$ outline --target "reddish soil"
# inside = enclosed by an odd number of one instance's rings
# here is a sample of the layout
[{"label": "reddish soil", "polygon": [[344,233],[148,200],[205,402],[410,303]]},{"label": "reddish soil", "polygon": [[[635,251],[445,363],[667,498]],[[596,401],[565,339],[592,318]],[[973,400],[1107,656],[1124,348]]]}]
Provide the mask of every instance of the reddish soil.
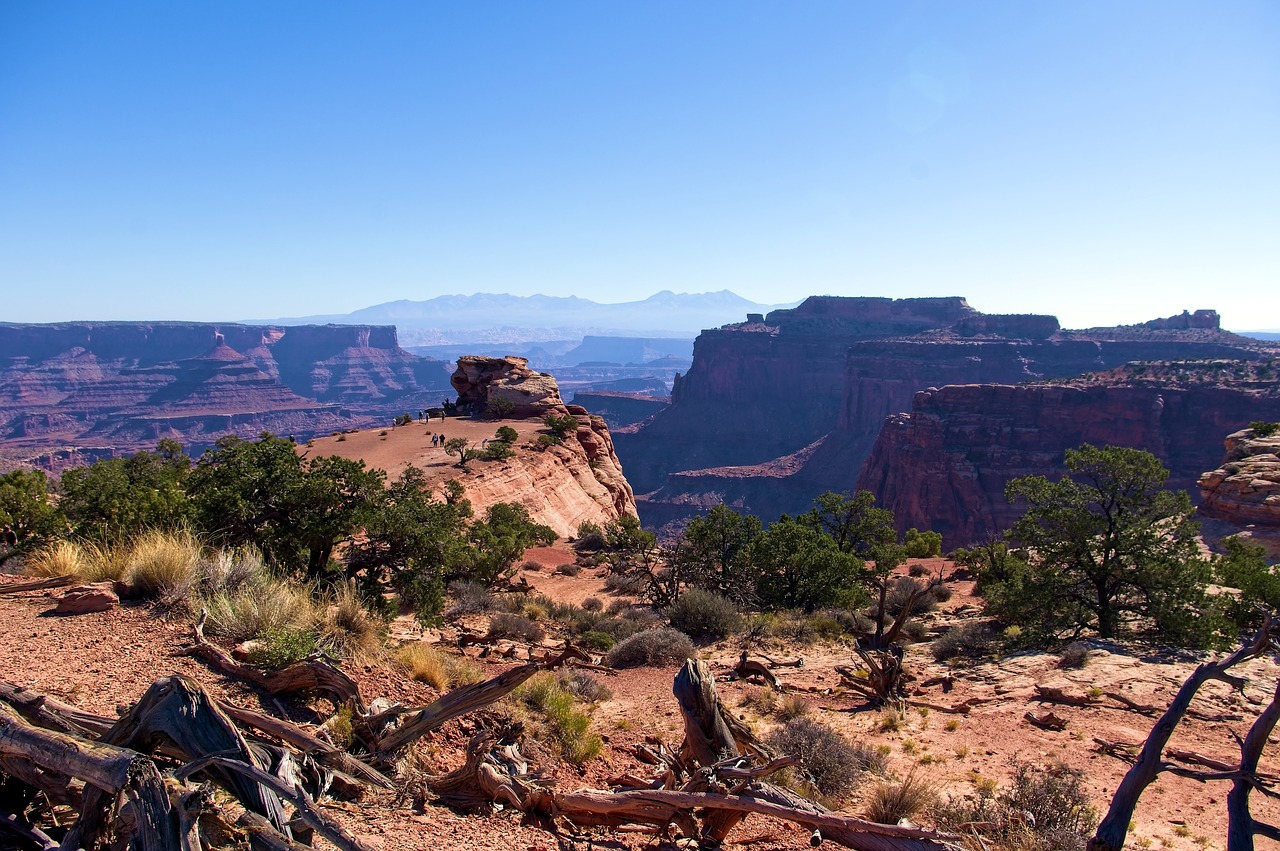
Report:
[{"label": "reddish soil", "polygon": [[[929,689],[921,698],[949,707],[974,696],[989,700],[965,715],[909,710],[894,731],[884,730],[884,716],[838,688],[837,664],[855,665],[849,647],[835,642],[802,646],[774,643],[763,650],[775,659],[804,657],[804,667],[776,669],[788,692],[800,693],[811,705],[811,716],[838,728],[848,737],[888,748],[890,773],[899,777],[914,768],[927,773],[945,795],[973,794],[982,777],[1006,782],[1013,759],[1040,765],[1062,763],[1085,770],[1090,794],[1102,812],[1128,765],[1094,750],[1092,738],[1141,742],[1154,720],[1124,709],[1105,698],[1088,708],[1036,703],[1034,685],[1056,686],[1071,694],[1084,695],[1092,688],[1122,692],[1139,702],[1164,706],[1198,659],[1139,656],[1118,646],[1096,646],[1085,669],[1058,670],[1056,654],[1024,653],[956,668],[954,690]],[[110,713],[137,699],[154,678],[176,672],[196,678],[216,694],[243,705],[279,712],[275,702],[215,673],[181,652],[189,644],[190,625],[183,619],[163,620],[142,604],[74,618],[51,616],[51,594],[37,592],[0,598],[0,667],[6,680],[57,695],[91,711]],[[631,747],[652,735],[674,744],[681,738],[679,713],[670,691],[673,669],[633,669],[602,677],[613,696],[594,707],[594,729],[606,739],[605,753],[581,770],[561,764],[534,743],[525,748],[538,768],[552,774],[560,788],[607,788],[606,778],[625,772],[645,777],[652,771],[631,755]],[[542,849],[578,847],[509,813],[466,817],[432,805],[421,812],[393,793],[378,793],[355,804],[333,803],[332,810],[362,840],[377,849],[463,848]],[[1141,800],[1128,847],[1225,848],[1225,783],[1202,784],[1164,774]],[[1199,711],[1242,715],[1242,720],[1217,723],[1185,719],[1171,744],[1229,761],[1239,756],[1232,734],[1242,735],[1272,693],[1280,668],[1271,660],[1258,660],[1238,671],[1250,680],[1241,695],[1218,683],[1205,687],[1194,705]],[[585,567],[576,577],[553,574],[554,567],[573,560],[564,544],[529,551],[526,560],[540,567],[521,571],[538,590],[559,599],[580,601],[591,595],[610,601],[599,570]],[[389,661],[345,665],[368,698],[383,696],[415,706],[435,699],[434,690],[409,680]],[[807,847],[807,834],[795,827],[753,815],[731,834],[729,848],[774,849]],[[419,765],[433,773],[456,766],[471,727],[465,718],[423,741],[416,752]],[[778,722],[760,711],[762,686],[725,680],[721,686],[724,701],[762,734]],[[977,614],[970,582],[952,580],[953,598],[925,619],[934,626]],[[920,681],[944,672],[946,666],[933,662],[926,643],[908,648],[907,667]],[[702,648],[700,654],[719,672],[728,673],[740,650],[733,640]],[[594,848],[658,848],[643,834],[593,834]],[[283,706],[296,721],[317,722],[330,707],[286,700]],[[1068,722],[1064,732],[1048,732],[1030,725],[1023,715],[1051,710]],[[1254,794],[1254,815],[1273,823],[1280,821],[1280,804]],[[875,781],[867,780],[843,807],[856,815]],[[1280,773],[1275,747],[1264,759],[1262,771]],[[399,623],[393,633],[401,638],[417,637],[418,629]],[[950,570],[950,564],[937,560],[928,566]],[[491,674],[503,666],[480,661]]]}]

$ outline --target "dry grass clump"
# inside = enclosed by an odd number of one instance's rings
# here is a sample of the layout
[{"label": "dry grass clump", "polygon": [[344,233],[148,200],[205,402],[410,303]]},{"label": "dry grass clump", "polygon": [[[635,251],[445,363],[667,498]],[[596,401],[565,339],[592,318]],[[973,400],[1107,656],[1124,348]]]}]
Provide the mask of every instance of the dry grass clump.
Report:
[{"label": "dry grass clump", "polygon": [[587,672],[576,668],[566,668],[560,670],[557,676],[557,680],[561,687],[572,694],[578,699],[588,703],[595,703],[611,699],[612,691],[598,679]]},{"label": "dry grass clump", "polygon": [[276,578],[265,573],[231,591],[217,591],[200,601],[208,613],[206,629],[210,634],[235,642],[248,640],[268,631],[288,628],[310,632],[323,622],[325,612],[313,597],[311,589]]},{"label": "dry grass clump", "polygon": [[200,574],[202,547],[197,537],[188,530],[171,531],[151,530],[138,537],[129,548],[125,580],[140,596],[161,599],[169,605],[179,605],[189,600],[196,588]]},{"label": "dry grass clump", "polygon": [[88,567],[88,560],[78,544],[65,540],[59,540],[29,556],[26,560],[24,574],[37,578],[51,578],[71,575],[81,579],[85,578]]},{"label": "dry grass clump", "polygon": [[444,613],[445,618],[450,619],[469,614],[475,614],[490,611],[498,606],[498,601],[483,584],[462,580],[456,580],[449,583],[448,588],[449,595],[453,602]]},{"label": "dry grass clump", "polygon": [[994,782],[979,787],[977,795],[949,799],[936,806],[933,815],[938,825],[945,829],[959,829],[963,825],[984,825],[981,832],[1005,846],[1030,851],[1077,851],[1085,847],[1097,824],[1097,812],[1090,803],[1082,771],[1061,764],[1044,768],[1018,763],[1013,760],[1014,775],[1011,787],[998,791]]},{"label": "dry grass clump", "polygon": [[1062,669],[1080,669],[1085,667],[1089,660],[1089,646],[1079,641],[1068,644],[1065,648],[1058,661],[1058,667]]},{"label": "dry grass clump", "polygon": [[801,696],[794,694],[785,694],[778,701],[774,711],[775,717],[784,722],[808,715],[812,710],[812,704]]},{"label": "dry grass clump", "polygon": [[662,665],[680,663],[693,656],[695,649],[689,637],[678,630],[667,628],[640,631],[615,645],[607,654],[607,663],[612,667],[619,668]]},{"label": "dry grass clump", "polygon": [[471,661],[445,652],[426,642],[411,642],[400,646],[394,654],[394,659],[407,670],[411,679],[425,683],[440,692],[455,686],[478,682],[484,679],[483,672]]},{"label": "dry grass clump", "polygon": [[320,629],[322,642],[333,648],[339,655],[358,658],[372,658],[382,650],[385,625],[383,620],[371,614],[352,579],[337,586],[328,599],[323,622]]},{"label": "dry grass clump", "polygon": [[883,781],[877,784],[867,803],[865,816],[868,820],[883,824],[896,825],[904,818],[912,819],[933,805],[937,797],[936,787],[913,769],[900,781]]}]

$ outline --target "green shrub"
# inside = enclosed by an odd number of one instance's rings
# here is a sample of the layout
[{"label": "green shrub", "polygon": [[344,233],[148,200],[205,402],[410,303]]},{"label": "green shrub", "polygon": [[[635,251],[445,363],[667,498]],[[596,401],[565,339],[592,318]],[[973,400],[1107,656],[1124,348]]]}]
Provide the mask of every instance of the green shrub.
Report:
[{"label": "green shrub", "polygon": [[1254,421],[1249,424],[1249,427],[1253,432],[1256,437],[1270,437],[1280,431],[1280,422]]},{"label": "green shrub", "polygon": [[510,444],[502,441],[493,440],[486,445],[482,452],[482,458],[486,460],[504,460],[513,457],[515,453]]},{"label": "green shrub", "polygon": [[554,413],[548,413],[544,418],[544,424],[558,437],[563,438],[577,431],[580,426],[579,421],[571,415],[558,415]]},{"label": "green shrub", "polygon": [[904,545],[907,558],[924,558],[939,557],[941,553],[942,536],[938,532],[928,531],[921,532],[915,528],[907,529],[904,538]]},{"label": "green shrub", "polygon": [[685,591],[666,613],[673,627],[695,638],[721,639],[738,630],[742,623],[742,617],[733,602],[713,592],[693,587]]},{"label": "green shrub", "polygon": [[603,549],[607,543],[604,531],[599,525],[593,522],[584,520],[579,524],[573,548],[579,552],[593,552]]},{"label": "green shrub", "polygon": [[537,436],[534,446],[540,451],[544,451],[553,446],[559,445],[563,442],[560,438],[553,435],[541,434]]},{"label": "green shrub", "polygon": [[315,632],[285,626],[267,629],[256,637],[257,644],[248,655],[249,664],[272,670],[281,669],[306,658],[317,649],[317,637]]},{"label": "green shrub", "polygon": [[556,677],[547,671],[533,677],[514,692],[515,697],[538,715],[545,726],[546,739],[553,743],[566,761],[579,765],[599,754],[603,745],[599,736],[590,732],[590,717],[574,708],[574,696],[558,682]]},{"label": "green shrub", "polygon": [[501,419],[509,416],[515,411],[515,403],[511,400],[504,397],[492,396],[486,402],[484,414],[488,419]]},{"label": "green shrub", "polygon": [[667,628],[640,631],[619,643],[608,652],[607,662],[611,667],[620,668],[662,665],[680,663],[693,656],[695,649],[689,637],[678,630]]},{"label": "green shrub", "polygon": [[505,425],[498,428],[495,433],[495,439],[510,444],[514,444],[519,438],[517,431],[510,426]]},{"label": "green shrub", "polygon": [[613,636],[606,632],[595,630],[591,630],[582,633],[577,636],[577,643],[586,648],[599,651],[607,651],[612,649],[616,645],[617,641]]}]

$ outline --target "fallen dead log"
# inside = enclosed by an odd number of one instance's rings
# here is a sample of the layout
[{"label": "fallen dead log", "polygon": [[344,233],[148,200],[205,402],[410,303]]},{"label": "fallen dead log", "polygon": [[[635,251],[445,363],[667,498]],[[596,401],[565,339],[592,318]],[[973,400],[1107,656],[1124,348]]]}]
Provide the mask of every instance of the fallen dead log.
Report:
[{"label": "fallen dead log", "polygon": [[[407,719],[398,727],[377,738],[374,748],[379,761],[386,761],[397,751],[454,718],[484,707],[500,699],[541,670],[552,669],[582,653],[571,646],[552,659],[533,662],[510,669],[487,681],[462,686],[447,693],[429,705],[415,710],[391,709],[395,715],[408,715]],[[382,716],[373,716],[369,721],[371,727],[376,727]]]},{"label": "fallen dead log", "polygon": [[202,612],[194,627],[194,645],[186,653],[202,658],[223,674],[252,683],[272,694],[311,691],[317,691],[328,695],[337,707],[351,702],[358,714],[367,716],[368,710],[359,692],[358,684],[345,673],[322,659],[313,658],[298,662],[279,670],[263,670],[237,661],[229,653],[206,639],[203,631],[208,612]]},{"label": "fallen dead log", "polygon": [[12,813],[0,812],[0,831],[7,831],[23,840],[29,845],[33,845],[43,851],[57,851],[59,844],[41,830]]},{"label": "fallen dead log", "polygon": [[309,846],[302,845],[277,832],[267,820],[256,814],[246,810],[236,821],[236,825],[246,833],[252,851],[312,851]]},{"label": "fallen dead log", "polygon": [[22,583],[7,585],[0,585],[0,596],[67,586],[81,580],[73,575],[62,575],[64,576],[53,577]]},{"label": "fallen dead log", "polygon": [[664,790],[617,792],[584,791],[554,795],[555,813],[576,822],[575,815],[635,818],[652,822],[660,821],[665,813],[680,810],[703,809],[744,814],[751,813],[770,816],[821,830],[824,838],[858,851],[938,851],[953,848],[959,837],[921,829],[884,825],[834,813],[808,812],[744,794],[731,795]]},{"label": "fallen dead log", "polygon": [[733,675],[743,681],[749,680],[753,677],[758,677],[774,690],[782,691],[782,684],[766,665],[748,658],[748,654],[744,650],[737,664],[732,670]]},{"label": "fallen dead log", "polygon": [[253,765],[223,756],[211,755],[194,761],[182,767],[174,776],[184,778],[209,767],[217,767],[244,777],[255,784],[268,789],[289,801],[295,808],[297,817],[334,845],[340,851],[368,851],[368,849],[352,837],[331,817],[322,811],[305,793],[301,788],[272,775]]},{"label": "fallen dead log", "polygon": [[224,701],[218,701],[217,705],[230,717],[239,723],[276,737],[310,755],[319,762],[368,784],[387,789],[393,788],[394,784],[391,779],[371,766],[339,748],[316,737],[300,727],[287,721],[239,707]]},{"label": "fallen dead log", "polygon": [[1033,712],[1027,711],[1024,716],[1031,724],[1042,729],[1057,731],[1061,731],[1065,729],[1067,725],[1067,721],[1059,716],[1050,711],[1041,716],[1037,716]]},{"label": "fallen dead log", "polygon": [[97,738],[115,723],[115,719],[86,712],[74,706],[61,702],[50,696],[4,681],[0,681],[0,701],[7,703],[31,723],[37,726]]},{"label": "fallen dead log", "polygon": [[61,845],[68,849],[91,847],[101,826],[111,815],[105,803],[123,798],[134,811],[133,840],[139,851],[168,851],[179,846],[178,824],[171,807],[163,779],[154,762],[136,751],[103,743],[87,741],[74,736],[32,726],[4,705],[0,705],[0,756],[22,758],[44,770],[82,779],[93,787],[84,796],[85,808]]},{"label": "fallen dead log", "polygon": [[1086,695],[1072,695],[1059,688],[1035,685],[1036,696],[1035,700],[1042,702],[1047,702],[1080,707],[1091,707],[1096,705],[1096,700]]}]

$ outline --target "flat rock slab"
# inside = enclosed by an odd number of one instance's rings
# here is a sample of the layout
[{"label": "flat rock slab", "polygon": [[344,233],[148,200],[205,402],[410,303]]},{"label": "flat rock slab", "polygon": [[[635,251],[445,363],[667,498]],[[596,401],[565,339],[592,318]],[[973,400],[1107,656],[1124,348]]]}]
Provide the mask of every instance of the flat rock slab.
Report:
[{"label": "flat rock slab", "polygon": [[111,581],[74,586],[61,595],[58,604],[54,610],[54,614],[82,614],[106,611],[118,605],[120,601]]}]

